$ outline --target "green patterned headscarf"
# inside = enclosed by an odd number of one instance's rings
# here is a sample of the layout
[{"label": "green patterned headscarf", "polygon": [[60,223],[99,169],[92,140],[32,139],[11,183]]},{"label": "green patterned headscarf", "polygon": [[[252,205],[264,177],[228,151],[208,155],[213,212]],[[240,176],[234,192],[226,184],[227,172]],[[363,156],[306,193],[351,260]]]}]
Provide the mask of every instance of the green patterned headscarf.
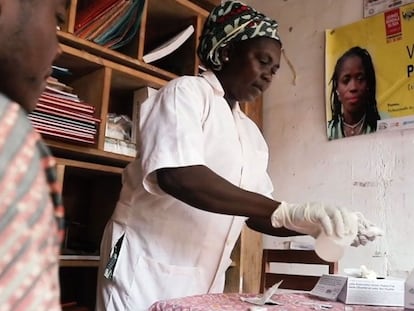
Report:
[{"label": "green patterned headscarf", "polygon": [[257,37],[266,37],[274,39],[281,43],[278,33],[278,23],[247,5],[238,1],[226,1],[212,10],[204,25],[197,53],[201,61],[210,68],[216,70],[220,70],[222,66],[222,61],[220,58],[221,49],[226,46],[229,42],[233,42],[245,40]]}]

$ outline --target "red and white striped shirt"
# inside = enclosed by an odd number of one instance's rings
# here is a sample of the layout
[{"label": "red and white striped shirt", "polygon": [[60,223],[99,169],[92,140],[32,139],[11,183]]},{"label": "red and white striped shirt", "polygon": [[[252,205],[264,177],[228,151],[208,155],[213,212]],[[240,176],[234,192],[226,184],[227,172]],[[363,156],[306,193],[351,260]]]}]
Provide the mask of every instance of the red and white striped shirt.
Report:
[{"label": "red and white striped shirt", "polygon": [[62,203],[60,186],[57,182],[54,159],[38,133],[34,130],[23,109],[0,94],[0,311],[19,310],[45,310],[49,311],[60,310],[60,298],[58,266],[60,244],[63,234],[63,219],[64,213]]}]

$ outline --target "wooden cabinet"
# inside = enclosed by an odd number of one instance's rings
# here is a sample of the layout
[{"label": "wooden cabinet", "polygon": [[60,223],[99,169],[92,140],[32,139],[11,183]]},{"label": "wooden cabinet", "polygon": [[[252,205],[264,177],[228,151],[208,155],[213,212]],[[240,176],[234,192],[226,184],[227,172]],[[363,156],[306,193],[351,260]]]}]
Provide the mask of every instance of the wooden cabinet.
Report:
[{"label": "wooden cabinet", "polygon": [[[63,198],[66,211],[66,237],[63,243],[60,264],[60,271],[62,294],[62,303],[75,304],[85,307],[89,310],[94,310],[97,268],[99,260],[99,245],[104,227],[114,208],[121,188],[121,171],[133,158],[129,156],[104,151],[106,120],[109,113],[125,114],[131,116],[134,90],[148,86],[158,89],[177,76],[184,74],[198,74],[199,61],[196,55],[196,49],[203,24],[208,14],[208,9],[221,1],[155,0],[146,0],[141,14],[139,30],[130,43],[118,50],[111,50],[76,36],[74,32],[77,14],[91,0],[73,0],[67,12],[67,23],[58,33],[62,54],[56,61],[54,65],[69,69],[71,74],[60,78],[60,81],[73,88],[73,92],[86,102],[95,107],[94,117],[101,119],[97,129],[96,141],[92,144],[77,143],[49,136],[43,136],[57,158],[59,177],[63,186]],[[247,275],[252,271],[253,254],[261,254],[258,237],[244,230],[234,255],[236,266],[232,267],[229,276],[229,282],[234,285],[243,275],[244,281],[243,286],[233,285],[233,288],[249,289],[250,279]],[[189,25],[193,25],[195,31],[185,43],[173,53],[159,61],[149,64],[142,60],[143,55]],[[243,108],[260,123],[261,119],[261,101]],[[259,270],[261,263],[256,263]]]}]

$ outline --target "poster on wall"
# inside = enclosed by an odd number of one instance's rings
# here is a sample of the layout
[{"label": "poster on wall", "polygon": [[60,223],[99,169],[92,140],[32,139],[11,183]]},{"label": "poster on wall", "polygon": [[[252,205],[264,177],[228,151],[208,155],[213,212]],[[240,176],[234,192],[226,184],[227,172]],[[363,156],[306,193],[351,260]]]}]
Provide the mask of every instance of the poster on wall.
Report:
[{"label": "poster on wall", "polygon": [[414,0],[364,0],[364,17],[368,17],[391,9],[405,5],[410,3],[414,3]]},{"label": "poster on wall", "polygon": [[326,104],[327,132],[329,140],[376,132],[414,128],[414,3],[387,11],[346,26],[326,30],[325,35],[326,40],[325,59],[325,92]]}]

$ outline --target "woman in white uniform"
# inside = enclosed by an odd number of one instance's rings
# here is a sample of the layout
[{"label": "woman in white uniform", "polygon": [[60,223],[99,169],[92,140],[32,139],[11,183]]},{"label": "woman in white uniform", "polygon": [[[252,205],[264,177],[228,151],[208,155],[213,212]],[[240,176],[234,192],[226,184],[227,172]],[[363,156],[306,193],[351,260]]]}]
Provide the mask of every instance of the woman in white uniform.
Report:
[{"label": "woman in white uniform", "polygon": [[[268,88],[279,66],[281,47],[277,23],[250,7],[236,1],[227,1],[212,11],[205,24],[198,52],[200,59],[209,70],[198,77],[185,76],[173,80],[141,106],[141,156],[126,168],[123,178],[123,186],[118,204],[105,230],[101,246],[101,264],[98,281],[97,310],[145,310],[157,300],[204,293],[223,292],[225,272],[231,262],[230,255],[244,223],[258,231],[280,236],[309,234],[315,237],[323,230],[328,235],[342,235],[350,230],[349,212],[344,209],[316,204],[291,204],[277,202],[271,198],[273,188],[267,172],[268,152],[267,146],[258,128],[240,109],[238,102],[253,100]],[[364,228],[369,225],[361,221],[356,244],[365,243]]]}]

